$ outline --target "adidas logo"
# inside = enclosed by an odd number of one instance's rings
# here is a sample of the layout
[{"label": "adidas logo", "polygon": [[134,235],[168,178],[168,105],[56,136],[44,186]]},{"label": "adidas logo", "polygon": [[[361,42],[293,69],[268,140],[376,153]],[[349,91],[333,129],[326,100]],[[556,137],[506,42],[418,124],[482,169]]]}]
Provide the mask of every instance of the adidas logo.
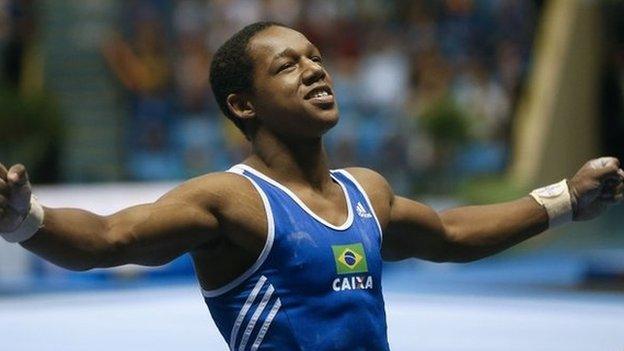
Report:
[{"label": "adidas logo", "polygon": [[367,211],[365,207],[360,203],[362,202],[358,202],[356,206],[356,210],[358,215],[363,218],[371,218],[372,216],[372,214]]}]

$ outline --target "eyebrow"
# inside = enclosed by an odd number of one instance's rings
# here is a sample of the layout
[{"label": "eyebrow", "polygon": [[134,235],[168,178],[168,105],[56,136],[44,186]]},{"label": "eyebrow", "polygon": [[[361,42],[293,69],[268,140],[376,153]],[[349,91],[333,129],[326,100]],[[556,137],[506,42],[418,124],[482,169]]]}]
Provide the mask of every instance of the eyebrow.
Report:
[{"label": "eyebrow", "polygon": [[[289,47],[288,47],[273,57],[272,62],[280,58],[290,56],[297,53],[293,48]],[[313,44],[309,43],[308,45],[307,43],[306,49],[309,51],[316,51],[320,53],[320,51]]]}]

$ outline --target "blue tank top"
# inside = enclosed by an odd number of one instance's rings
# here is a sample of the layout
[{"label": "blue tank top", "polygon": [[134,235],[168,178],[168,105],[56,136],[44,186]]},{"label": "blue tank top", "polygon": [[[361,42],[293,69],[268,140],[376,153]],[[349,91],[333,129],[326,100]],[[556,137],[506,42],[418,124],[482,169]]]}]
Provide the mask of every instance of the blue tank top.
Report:
[{"label": "blue tank top", "polygon": [[381,285],[382,262],[381,257],[381,229],[370,202],[362,188],[348,172],[341,170],[331,171],[332,179],[342,187],[348,207],[347,221],[339,226],[332,225],[316,215],[290,190],[247,165],[236,165],[230,171],[240,174],[249,179],[262,198],[267,217],[268,229],[266,244],[257,261],[240,277],[220,289],[202,292],[213,319],[231,350],[316,350],[388,350],[386,320]]}]

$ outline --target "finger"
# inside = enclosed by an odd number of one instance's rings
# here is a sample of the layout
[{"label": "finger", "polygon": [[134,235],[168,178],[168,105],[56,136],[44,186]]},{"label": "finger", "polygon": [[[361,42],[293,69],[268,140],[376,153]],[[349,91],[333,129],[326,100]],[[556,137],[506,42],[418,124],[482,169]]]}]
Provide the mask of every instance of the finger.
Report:
[{"label": "finger", "polygon": [[11,167],[8,173],[8,183],[11,190],[10,197],[10,207],[21,214],[27,212],[30,207],[31,193],[31,186],[28,180],[26,169],[23,165],[19,164]]},{"label": "finger", "polygon": [[5,180],[7,179],[7,174],[8,172],[5,166],[1,163],[0,164],[0,179]]},{"label": "finger", "polygon": [[0,195],[8,196],[10,193],[10,188],[9,186],[4,180],[0,179]]},{"label": "finger", "polygon": [[594,159],[590,161],[589,162],[590,166],[595,169],[600,169],[607,166],[609,164],[614,164],[619,168],[620,164],[618,159],[614,157],[599,157],[601,158]]},{"label": "finger", "polygon": [[610,189],[604,189],[600,196],[600,200],[608,202],[616,202],[620,201],[622,196],[624,196],[624,184],[622,183],[621,183],[616,186],[615,186]]},{"label": "finger", "polygon": [[618,174],[621,178],[623,181],[624,179],[624,170],[620,169],[619,168],[617,172]]},{"label": "finger", "polygon": [[622,179],[620,178],[618,174],[614,174],[614,175],[606,177],[605,178],[603,182],[606,188],[607,187],[615,187],[622,183]]},{"label": "finger", "polygon": [[28,183],[28,175],[25,166],[21,164],[16,164],[9,169],[7,176],[8,182],[11,187],[20,187]]},{"label": "finger", "polygon": [[613,159],[602,165],[598,167],[591,166],[593,167],[594,175],[596,177],[601,181],[611,178],[619,178],[619,169],[620,171],[619,165],[617,159]]},{"label": "finger", "polygon": [[616,204],[621,202],[624,198],[624,194],[617,194],[612,196],[604,198],[600,198],[600,201],[606,204]]},{"label": "finger", "polygon": [[615,191],[608,191],[600,194],[599,199],[600,201],[607,202],[612,202],[622,193],[619,193]]},{"label": "finger", "polygon": [[617,193],[621,193],[624,189],[624,183],[623,183],[619,181],[615,182],[616,181],[610,181],[612,182],[607,181],[601,191],[601,195],[607,196],[608,195],[612,195]]},{"label": "finger", "polygon": [[624,194],[624,183],[619,183],[613,190],[614,194],[616,195],[620,194]]},{"label": "finger", "polygon": [[600,195],[599,200],[601,201],[611,203],[609,202],[614,202],[615,200],[619,195],[614,193],[606,193],[608,194],[604,194]]}]

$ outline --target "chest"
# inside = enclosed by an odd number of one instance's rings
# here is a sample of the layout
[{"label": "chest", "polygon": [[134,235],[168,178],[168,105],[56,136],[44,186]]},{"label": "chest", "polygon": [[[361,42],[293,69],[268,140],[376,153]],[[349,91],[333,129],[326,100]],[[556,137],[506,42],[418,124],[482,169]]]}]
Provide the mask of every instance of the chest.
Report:
[{"label": "chest", "polygon": [[281,276],[289,279],[292,286],[299,287],[312,291],[317,290],[327,292],[338,289],[373,289],[373,281],[379,282],[381,273],[381,255],[380,236],[373,217],[363,218],[356,214],[350,220],[348,227],[341,230],[329,228],[306,214],[294,213],[277,209],[274,232],[274,241],[270,261],[272,266],[279,270]]},{"label": "chest", "polygon": [[278,285],[287,286],[294,291],[311,296],[322,296],[336,289],[334,283],[338,281],[341,290],[343,286],[342,280],[350,280],[343,285],[345,289],[355,286],[366,287],[366,281],[380,281],[381,271],[381,237],[380,228],[371,206],[365,194],[351,181],[341,174],[332,174],[338,195],[318,198],[301,190],[294,191],[264,176],[250,172],[249,176],[257,184],[264,202],[267,218],[267,244],[265,252],[270,252],[262,269],[264,274],[278,281]]}]

